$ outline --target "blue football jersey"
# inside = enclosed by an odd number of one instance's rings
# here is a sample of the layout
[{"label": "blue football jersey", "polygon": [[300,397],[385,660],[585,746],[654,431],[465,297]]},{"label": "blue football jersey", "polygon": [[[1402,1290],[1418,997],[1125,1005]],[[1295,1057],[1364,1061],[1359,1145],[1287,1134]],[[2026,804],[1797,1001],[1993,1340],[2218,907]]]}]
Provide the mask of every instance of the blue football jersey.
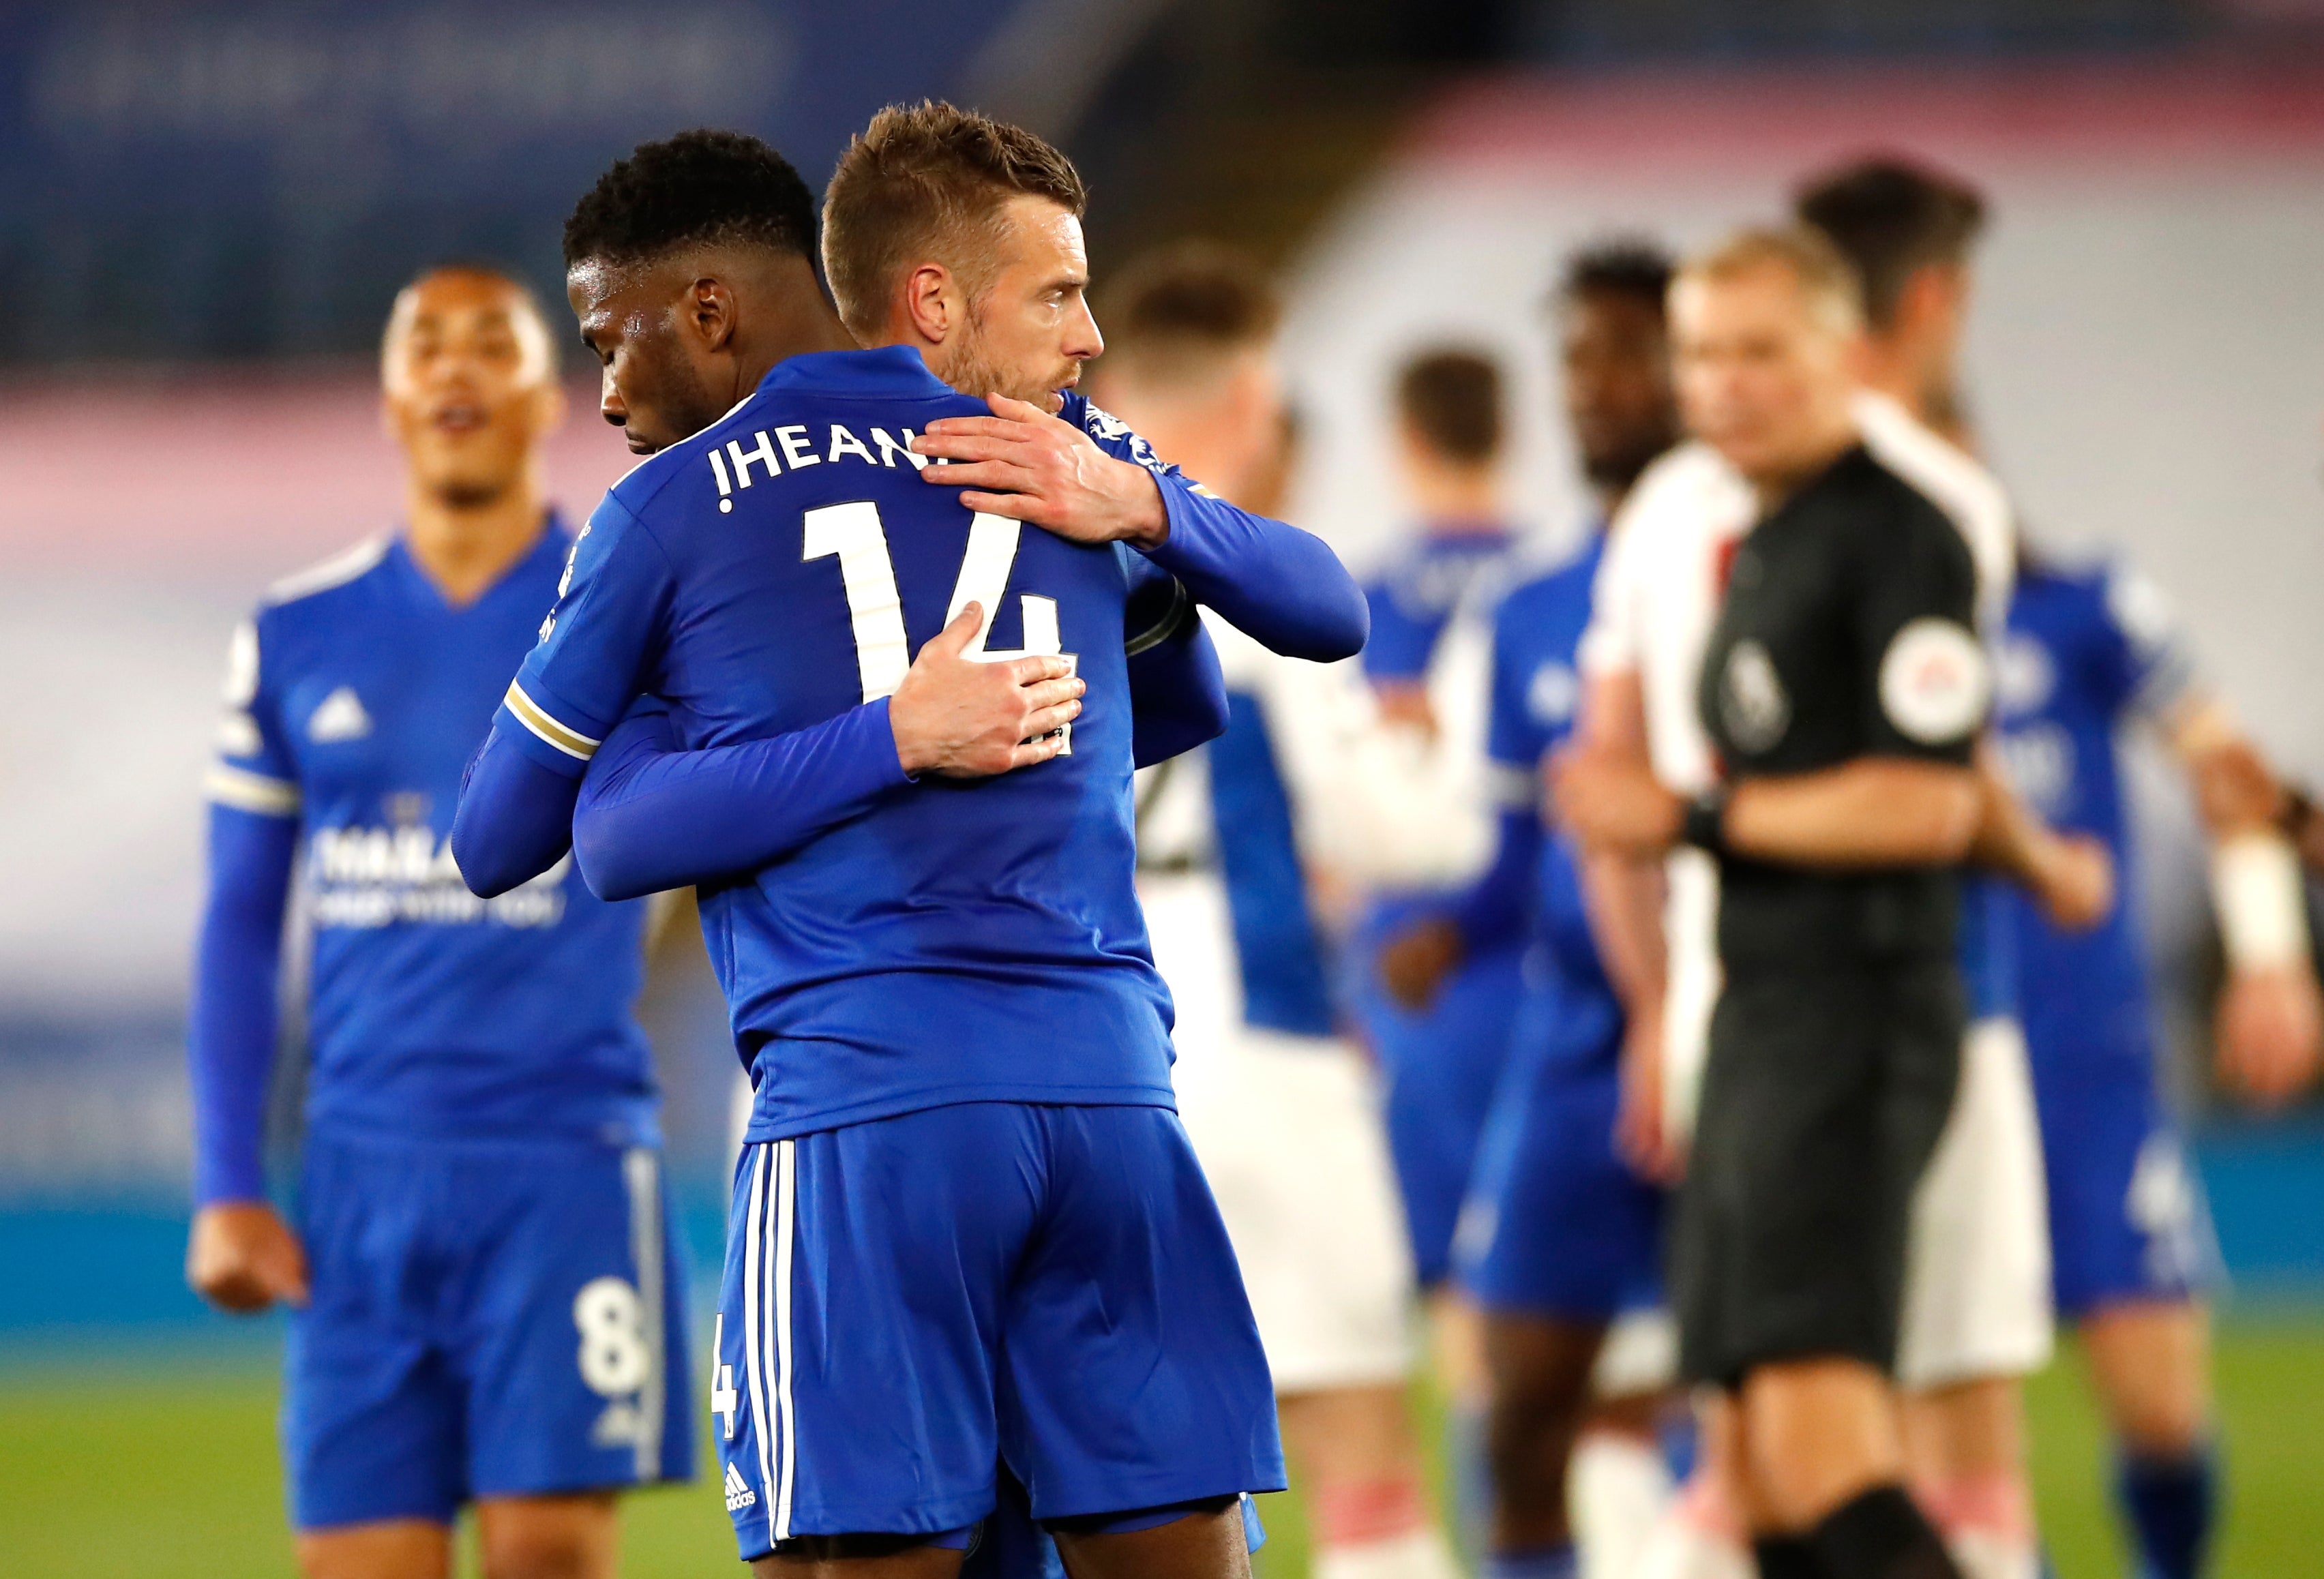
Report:
[{"label": "blue football jersey", "polygon": [[2133,895],[2137,892],[2116,750],[2119,726],[2136,712],[2159,713],[2184,697],[2196,677],[2193,663],[2159,592],[2144,579],[2113,568],[2074,572],[2038,565],[2022,571],[2009,615],[1998,683],[1998,724],[2013,782],[2030,805],[2056,826],[2103,839],[2115,860],[2120,901],[2106,922],[2091,932],[2070,935],[2053,927],[2028,899],[2012,890],[2013,929],[2020,963],[2022,1006],[2030,1043],[2038,1051],[2143,1058],[2151,1040],[2146,968]]},{"label": "blue football jersey", "polygon": [[1474,597],[1489,597],[1508,573],[1512,537],[1506,529],[1490,525],[1461,530],[1433,532],[1418,536],[1363,587],[1372,620],[1363,658],[1366,673],[1376,680],[1416,682],[1425,678],[1439,641],[1455,612]]},{"label": "blue football jersey", "polygon": [[647,1045],[630,1012],[642,978],[640,908],[597,901],[566,863],[496,900],[477,899],[463,884],[447,845],[465,768],[555,593],[571,539],[555,528],[473,604],[453,608],[415,564],[401,537],[383,537],[278,586],[235,638],[210,798],[246,812],[297,819],[302,833],[301,903],[313,936],[309,1011],[312,1062],[307,1097],[310,1122],[354,1122],[417,1134],[564,1133],[631,1144],[653,1139],[654,1093]]},{"label": "blue football jersey", "polygon": [[[1065,753],[1031,768],[974,782],[931,777],[752,877],[701,892],[704,932],[758,1096],[748,1137],[761,1142],[955,1102],[990,1100],[1170,1105],[1170,1002],[1154,967],[1133,886],[1131,723],[1123,637],[1129,598],[1163,574],[1123,545],[1086,546],[962,506],[956,491],[924,482],[909,442],[931,419],[985,412],[935,379],[908,347],[790,358],[720,422],[641,464],[610,492],[580,537],[556,609],[510,689],[498,728],[545,765],[575,774],[638,695],[665,701],[681,747],[698,749],[801,729],[894,693],[917,649],[970,600],[985,609],[984,655],[1068,654],[1088,688]],[[1065,413],[1115,451],[1167,473],[1116,421],[1074,399]]]},{"label": "blue football jersey", "polygon": [[[1568,562],[1509,591],[1499,606],[1495,624],[1488,753],[1507,804],[1539,805],[1541,796],[1540,764],[1570,736],[1582,693],[1576,659],[1605,543],[1602,531]],[[1574,849],[1568,836],[1555,832],[1543,841],[1534,911],[1534,965],[1548,973],[1560,989],[1609,1001],[1612,994],[1590,927]]]}]

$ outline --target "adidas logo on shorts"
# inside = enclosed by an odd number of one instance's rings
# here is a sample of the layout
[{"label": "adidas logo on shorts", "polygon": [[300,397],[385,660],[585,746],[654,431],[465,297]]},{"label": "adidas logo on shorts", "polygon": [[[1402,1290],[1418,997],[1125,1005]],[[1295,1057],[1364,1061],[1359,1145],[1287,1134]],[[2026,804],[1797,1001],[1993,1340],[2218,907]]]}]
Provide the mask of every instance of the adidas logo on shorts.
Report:
[{"label": "adidas logo on shorts", "polygon": [[725,1510],[731,1513],[756,1505],[756,1494],[744,1483],[733,1463],[725,1464],[724,1483]]}]

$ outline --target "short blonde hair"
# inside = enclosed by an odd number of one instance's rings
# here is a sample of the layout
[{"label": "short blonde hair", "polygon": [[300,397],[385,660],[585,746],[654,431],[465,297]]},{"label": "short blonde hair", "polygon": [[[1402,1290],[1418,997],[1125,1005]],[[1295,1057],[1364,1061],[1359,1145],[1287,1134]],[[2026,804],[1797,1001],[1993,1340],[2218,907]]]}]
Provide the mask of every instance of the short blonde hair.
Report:
[{"label": "short blonde hair", "polygon": [[842,321],[862,340],[876,340],[884,329],[890,298],[905,269],[932,258],[962,276],[972,298],[981,296],[997,267],[1002,209],[1016,196],[1047,198],[1078,217],[1086,208],[1086,190],[1065,155],[1029,131],[938,101],[882,108],[844,153],[825,191],[821,254]]},{"label": "short blonde hair", "polygon": [[1772,266],[1789,271],[1812,313],[1840,333],[1860,331],[1866,321],[1863,287],[1857,271],[1824,234],[1805,225],[1746,227],[1683,262],[1674,279],[1674,288],[1691,280],[1719,283]]}]

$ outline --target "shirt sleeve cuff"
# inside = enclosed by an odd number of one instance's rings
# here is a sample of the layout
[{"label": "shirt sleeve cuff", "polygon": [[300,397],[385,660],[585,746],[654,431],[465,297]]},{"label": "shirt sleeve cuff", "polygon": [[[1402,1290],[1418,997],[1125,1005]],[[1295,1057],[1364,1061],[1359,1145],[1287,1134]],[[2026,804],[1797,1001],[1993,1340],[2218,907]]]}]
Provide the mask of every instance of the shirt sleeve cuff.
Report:
[{"label": "shirt sleeve cuff", "polygon": [[564,758],[567,776],[578,776],[599,748],[608,727],[592,721],[546,690],[537,680],[521,673],[505,692],[500,711],[510,719],[519,738],[545,747],[552,756]]},{"label": "shirt sleeve cuff", "polygon": [[246,1158],[198,1160],[193,1182],[193,1205],[197,1210],[215,1205],[264,1201],[266,1198],[263,1164],[255,1153]]},{"label": "shirt sleeve cuff", "polygon": [[529,725],[506,700],[494,713],[493,722],[498,737],[548,770],[563,777],[579,779],[588,768],[590,756],[578,756],[550,742]]},{"label": "shirt sleeve cuff", "polygon": [[881,697],[858,709],[856,729],[861,732],[859,758],[864,765],[871,789],[882,790],[918,781],[917,776],[906,771],[901,764],[890,711],[890,698]]}]

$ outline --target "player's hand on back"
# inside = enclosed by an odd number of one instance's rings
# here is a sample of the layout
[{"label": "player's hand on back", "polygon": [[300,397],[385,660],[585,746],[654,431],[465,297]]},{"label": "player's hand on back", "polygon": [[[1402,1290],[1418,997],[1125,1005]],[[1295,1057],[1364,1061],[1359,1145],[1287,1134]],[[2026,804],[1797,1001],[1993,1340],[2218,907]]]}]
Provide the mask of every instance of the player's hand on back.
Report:
[{"label": "player's hand on back", "polygon": [[211,1304],[234,1313],[258,1313],[279,1302],[304,1308],[309,1293],[307,1262],[300,1242],[272,1206],[263,1202],[224,1202],[205,1207],[196,1213],[187,1254],[187,1279],[193,1290]]},{"label": "player's hand on back", "polygon": [[962,488],[961,502],[973,510],[1025,521],[1076,542],[1102,543],[1123,539],[1142,549],[1157,546],[1167,537],[1168,521],[1157,479],[1144,467],[1110,455],[1080,428],[1030,404],[997,394],[987,396],[993,416],[950,418],[932,421],[911,445],[916,452],[946,463],[920,472],[924,482]]},{"label": "player's hand on back", "polygon": [[1060,730],[1080,713],[1084,685],[1064,656],[1035,655],[991,663],[964,656],[982,624],[982,606],[971,601],[947,628],[925,645],[890,702],[890,721],[901,765],[908,774],[962,777],[989,776],[1050,759],[1063,748]]},{"label": "player's hand on back", "polygon": [[2324,1051],[2324,1007],[2314,976],[2302,966],[2231,970],[2219,1001],[2216,1035],[2218,1069],[2224,1083],[2263,1108],[2279,1107],[2298,1096],[2315,1080]]}]

